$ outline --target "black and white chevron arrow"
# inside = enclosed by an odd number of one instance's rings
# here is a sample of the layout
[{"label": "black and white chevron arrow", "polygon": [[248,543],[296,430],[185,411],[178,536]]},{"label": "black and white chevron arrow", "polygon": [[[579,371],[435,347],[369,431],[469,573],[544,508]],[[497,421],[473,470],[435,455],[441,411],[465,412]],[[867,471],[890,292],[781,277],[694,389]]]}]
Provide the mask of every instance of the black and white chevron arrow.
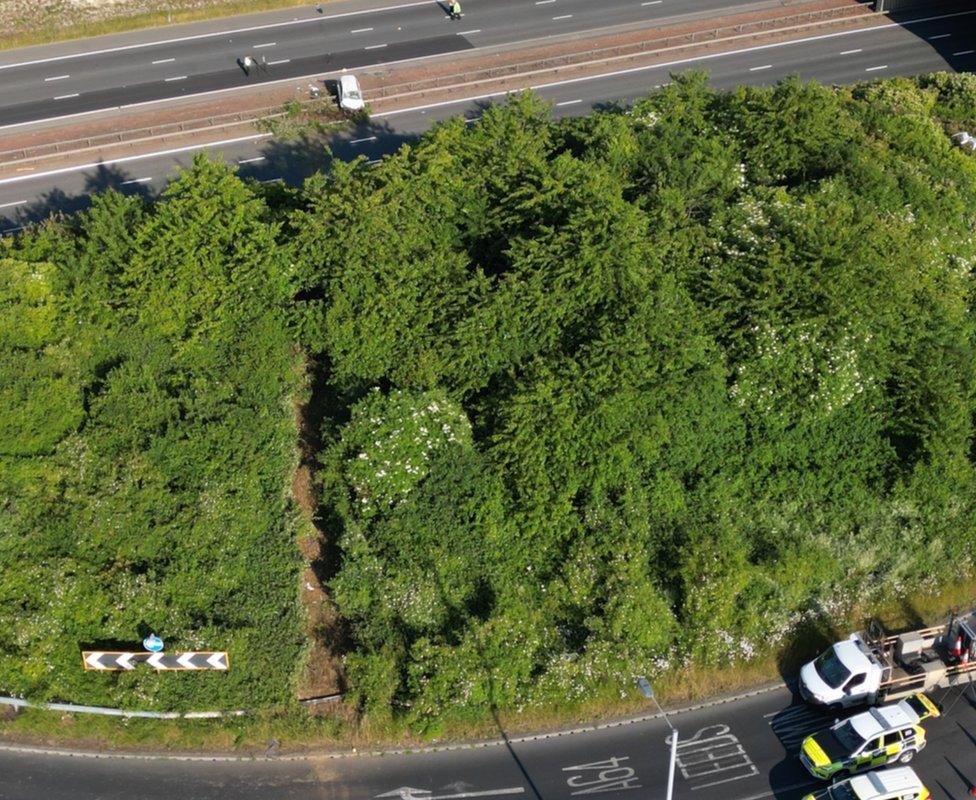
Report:
[{"label": "black and white chevron arrow", "polygon": [[170,653],[86,651],[82,653],[85,670],[116,671],[133,670],[140,662],[160,671],[197,670],[227,670],[230,666],[227,652],[198,652]]}]

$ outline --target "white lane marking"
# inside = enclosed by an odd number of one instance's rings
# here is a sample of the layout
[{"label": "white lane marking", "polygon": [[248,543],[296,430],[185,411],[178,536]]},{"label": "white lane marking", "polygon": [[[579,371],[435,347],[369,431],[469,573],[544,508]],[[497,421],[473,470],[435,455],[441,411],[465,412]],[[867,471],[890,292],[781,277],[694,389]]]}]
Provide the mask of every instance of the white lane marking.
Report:
[{"label": "white lane marking", "polygon": [[290,59],[282,59],[278,60],[266,61],[267,65],[272,65],[288,63],[290,62]]},{"label": "white lane marking", "polygon": [[367,163],[370,165],[374,165],[378,164],[382,161],[382,157],[377,159],[369,160]]},{"label": "white lane marking", "polygon": [[188,79],[186,75],[182,76],[179,76],[167,78],[166,77],[165,82],[170,82],[183,80]]},{"label": "white lane marking", "polygon": [[253,48],[256,49],[276,46],[277,42],[267,42],[269,43],[264,43],[253,45]]},{"label": "white lane marking", "polygon": [[476,34],[481,32],[481,29],[476,29],[472,30],[460,32],[456,35],[463,36]]},{"label": "white lane marking", "polygon": [[753,67],[748,71],[760,71],[769,69],[773,68],[771,64]]},{"label": "white lane marking", "polygon": [[970,49],[952,53],[953,56],[957,56],[968,55],[973,54],[976,50]]},{"label": "white lane marking", "polygon": [[26,227],[24,224],[20,226],[12,227],[3,229],[1,232],[5,234],[12,233],[17,231],[22,230]]},{"label": "white lane marking", "polygon": [[69,94],[56,96],[52,99],[56,100],[60,100],[73,98],[79,96],[79,93],[73,93]]},{"label": "white lane marking", "polygon": [[572,17],[574,15],[570,14],[564,14],[566,15],[561,15],[552,17],[553,21],[557,20],[568,19]]},{"label": "white lane marking", "polygon": [[188,36],[82,52],[7,64],[0,64],[1,70],[69,59],[164,45],[210,38],[227,37],[255,31],[310,23],[347,17],[429,5],[429,0],[417,0],[395,5],[353,11],[324,16],[318,16],[302,19],[295,19],[288,21]]},{"label": "white lane marking", "polygon": [[557,1],[555,0],[536,0],[535,5],[543,5],[553,3]]},{"label": "white lane marking", "polygon": [[123,157],[56,169],[30,175],[0,179],[0,186],[20,181],[29,180],[80,171],[97,167],[130,162],[148,158],[163,156],[203,149],[210,147],[217,147],[272,137],[271,133],[260,133],[214,142],[190,145],[156,152]]},{"label": "white lane marking", "polygon": [[370,32],[374,30],[371,26],[366,28],[362,28],[351,30],[350,33],[353,34],[363,33]]},{"label": "white lane marking", "polygon": [[878,66],[867,68],[864,70],[867,72],[882,70],[887,68],[887,65],[882,65]]},{"label": "white lane marking", "polygon": [[26,204],[29,201],[25,200],[20,200],[18,201],[11,202],[4,204],[0,204],[0,209],[13,207]]},{"label": "white lane marking", "polygon": [[143,177],[145,178],[133,179],[124,181],[120,184],[125,185],[143,183],[150,182],[154,179],[151,177]]},{"label": "white lane marking", "polygon": [[469,117],[465,119],[465,124],[471,124],[479,120],[481,115],[473,117]]},{"label": "white lane marking", "polygon": [[944,33],[946,34],[941,34],[929,37],[928,38],[929,41],[941,39],[946,38],[948,38],[952,35],[948,33]]},{"label": "white lane marking", "polygon": [[380,49],[387,47],[387,44],[383,44],[368,46],[364,47],[365,50],[369,50]]},{"label": "white lane marking", "polygon": [[582,99],[577,99],[575,100],[565,101],[561,102],[557,102],[555,105],[558,107],[573,105],[583,103]]},{"label": "white lane marking", "polygon": [[264,161],[266,157],[262,156],[256,157],[238,160],[237,164],[244,164],[257,162]]},{"label": "white lane marking", "polygon": [[69,73],[64,75],[54,76],[45,78],[44,81],[47,82],[57,81],[69,78],[70,77]]},{"label": "white lane marking", "polygon": [[278,182],[283,182],[283,178],[279,177],[258,181],[263,184]]},{"label": "white lane marking", "polygon": [[167,58],[163,59],[155,60],[151,62],[154,66],[155,65],[166,63],[170,63],[175,62],[175,57],[170,57],[172,58]]},{"label": "white lane marking", "polygon": [[862,48],[855,48],[857,49],[853,49],[842,51],[841,51],[840,55],[847,55],[854,54],[862,52]]},{"label": "white lane marking", "polygon": [[374,141],[377,139],[377,136],[372,136],[351,140],[349,143],[354,145],[365,142]]},{"label": "white lane marking", "polygon": [[642,2],[641,5],[642,7],[660,4],[663,0],[647,0],[646,2]]}]

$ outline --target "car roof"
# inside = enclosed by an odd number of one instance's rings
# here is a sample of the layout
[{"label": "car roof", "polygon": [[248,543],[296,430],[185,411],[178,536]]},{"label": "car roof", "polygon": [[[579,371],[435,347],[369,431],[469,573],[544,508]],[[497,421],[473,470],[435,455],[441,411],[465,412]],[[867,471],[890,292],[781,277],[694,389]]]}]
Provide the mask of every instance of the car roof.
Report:
[{"label": "car roof", "polygon": [[919,720],[918,716],[904,700],[897,704],[893,704],[874,708],[856,715],[848,720],[856,732],[865,740],[869,740],[889,731],[916,724]]},{"label": "car roof", "polygon": [[834,647],[837,656],[845,666],[853,672],[866,672],[871,664],[870,660],[854,641],[849,639],[836,643]]},{"label": "car roof", "polygon": [[898,794],[913,790],[920,791],[922,787],[921,781],[911,767],[899,767],[889,769],[879,770],[855,777],[850,780],[851,787],[860,800],[873,800],[873,798],[883,798],[893,794]]},{"label": "car roof", "polygon": [[350,89],[358,89],[359,87],[358,82],[355,75],[348,74],[340,76],[339,81],[343,89],[347,90]]}]

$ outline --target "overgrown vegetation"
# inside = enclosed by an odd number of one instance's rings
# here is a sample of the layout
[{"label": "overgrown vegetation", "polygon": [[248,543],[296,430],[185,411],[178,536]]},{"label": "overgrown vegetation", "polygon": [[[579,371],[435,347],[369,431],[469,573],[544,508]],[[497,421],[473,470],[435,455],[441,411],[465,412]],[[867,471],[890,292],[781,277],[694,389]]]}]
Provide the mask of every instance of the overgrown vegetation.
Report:
[{"label": "overgrown vegetation", "polygon": [[[835,89],[795,82],[718,94],[692,73],[624,111],[553,123],[546,106],[527,94],[486,112],[476,125],[448,121],[374,168],[361,159],[293,190],[244,187],[222,167],[200,162],[152,209],[111,194],[75,224],[52,224],[10,246],[5,270],[3,447],[4,512],[0,556],[6,566],[0,594],[0,681],[34,694],[178,704],[192,690],[198,703],[283,702],[299,650],[293,598],[296,560],[284,492],[294,431],[284,400],[297,384],[291,341],[311,352],[323,371],[322,517],[340,552],[330,587],[351,637],[346,662],[352,698],[378,726],[394,720],[432,734],[443,715],[538,708],[630,684],[635,672],[655,675],[746,660],[775,647],[804,620],[926,582],[973,572],[973,279],[976,161],[951,146],[946,132],[976,124],[976,78],[942,75]],[[233,669],[227,676],[95,677],[81,673],[76,652],[84,636],[130,638],[155,612],[190,643],[231,640]]]}]

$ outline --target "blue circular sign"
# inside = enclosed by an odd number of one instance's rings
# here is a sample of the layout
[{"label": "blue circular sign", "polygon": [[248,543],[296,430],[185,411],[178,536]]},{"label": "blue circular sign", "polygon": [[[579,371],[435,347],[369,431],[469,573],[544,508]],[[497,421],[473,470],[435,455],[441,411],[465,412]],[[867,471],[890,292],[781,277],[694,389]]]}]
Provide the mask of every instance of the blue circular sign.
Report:
[{"label": "blue circular sign", "polygon": [[154,653],[162,651],[164,646],[164,641],[153,633],[152,633],[143,640],[143,646],[146,650]]}]

